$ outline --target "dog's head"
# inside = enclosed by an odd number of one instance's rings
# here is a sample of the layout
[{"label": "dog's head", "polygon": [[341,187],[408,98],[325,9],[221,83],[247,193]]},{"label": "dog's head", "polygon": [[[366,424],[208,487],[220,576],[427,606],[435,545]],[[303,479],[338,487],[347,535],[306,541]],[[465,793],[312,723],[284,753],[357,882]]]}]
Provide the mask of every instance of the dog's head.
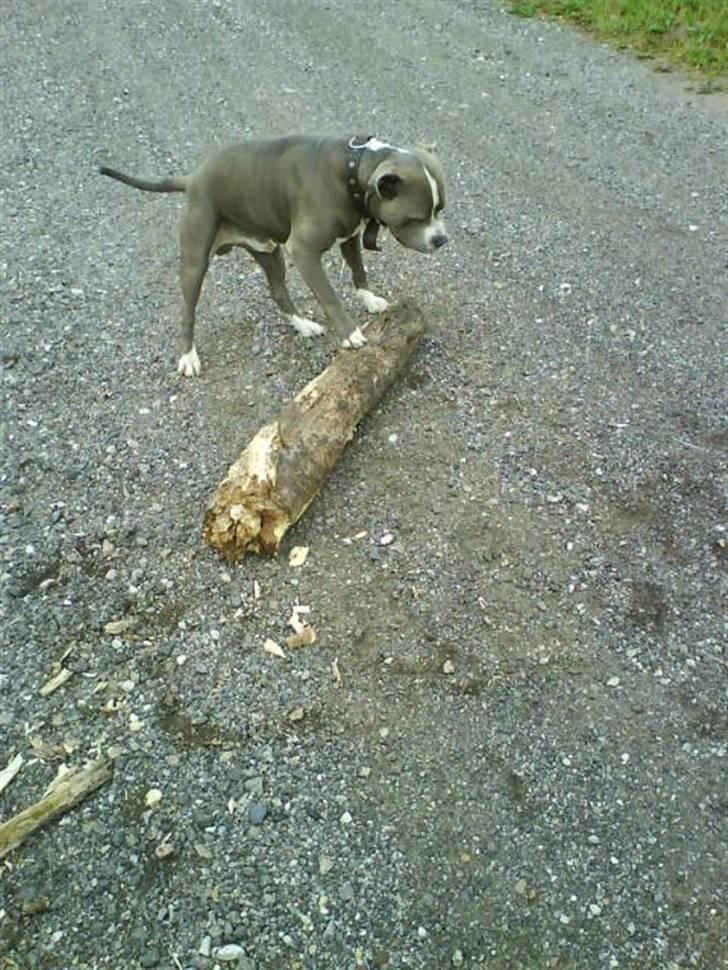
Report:
[{"label": "dog's head", "polygon": [[443,173],[439,162],[431,150],[417,148],[410,151],[396,151],[386,156],[373,172],[368,181],[365,199],[367,207],[377,220],[388,228],[394,237],[405,247],[424,253],[433,253],[449,240],[442,217],[445,201],[445,189]]}]

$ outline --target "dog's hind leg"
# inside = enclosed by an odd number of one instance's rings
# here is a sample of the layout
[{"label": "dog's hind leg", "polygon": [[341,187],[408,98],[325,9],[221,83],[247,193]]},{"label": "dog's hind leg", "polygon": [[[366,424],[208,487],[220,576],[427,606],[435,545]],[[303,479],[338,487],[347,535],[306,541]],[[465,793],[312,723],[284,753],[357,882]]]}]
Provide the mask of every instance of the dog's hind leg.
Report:
[{"label": "dog's hind leg", "polygon": [[340,248],[343,257],[351,271],[352,279],[357,296],[369,313],[378,313],[386,310],[389,304],[384,298],[378,296],[369,290],[366,272],[363,263],[361,251],[360,236],[358,233],[341,243]]},{"label": "dog's hind leg", "polygon": [[200,371],[200,363],[194,341],[195,312],[201,288],[209,263],[211,247],[216,234],[217,220],[214,208],[206,202],[189,202],[183,215],[180,230],[180,281],[183,299],[181,330],[182,353],[179,359],[178,368],[179,373],[185,376],[197,376]]}]

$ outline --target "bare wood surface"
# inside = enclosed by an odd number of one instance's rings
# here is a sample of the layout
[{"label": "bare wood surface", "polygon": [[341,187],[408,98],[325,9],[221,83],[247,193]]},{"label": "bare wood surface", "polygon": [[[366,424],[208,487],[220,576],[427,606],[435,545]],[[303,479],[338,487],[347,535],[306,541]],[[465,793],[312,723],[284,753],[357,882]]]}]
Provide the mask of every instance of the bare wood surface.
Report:
[{"label": "bare wood surface", "polygon": [[24,760],[22,755],[19,753],[9,760],[8,765],[0,773],[0,794],[4,789],[16,776],[23,764]]},{"label": "bare wood surface", "polygon": [[32,833],[72,807],[112,777],[112,762],[107,759],[100,759],[83,768],[73,769],[54,781],[41,799],[6,822],[0,825],[0,859],[17,847]]},{"label": "bare wood surface", "polygon": [[367,344],[357,350],[340,350],[326,369],[303,388],[275,419],[260,430],[230,468],[209,503],[203,520],[203,535],[206,541],[226,558],[234,562],[247,552],[269,553],[277,551],[284,533],[298,520],[315,497],[362,418],[372,409],[406,366],[426,328],[425,317],[416,306],[405,302],[389,309],[366,328]]}]

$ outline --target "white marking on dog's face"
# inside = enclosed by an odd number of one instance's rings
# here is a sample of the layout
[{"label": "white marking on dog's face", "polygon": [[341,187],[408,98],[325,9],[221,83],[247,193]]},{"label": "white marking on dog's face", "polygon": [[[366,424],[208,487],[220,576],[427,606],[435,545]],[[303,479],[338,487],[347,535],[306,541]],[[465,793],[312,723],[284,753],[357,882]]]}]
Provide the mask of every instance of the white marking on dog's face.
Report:
[{"label": "white marking on dog's face", "polygon": [[178,372],[182,375],[187,377],[198,376],[201,369],[200,361],[194,345],[190,351],[180,356],[178,363]]},{"label": "white marking on dog's face", "polygon": [[357,288],[355,291],[356,295],[369,313],[380,313],[387,309],[389,305],[387,301],[383,298],[378,296],[369,290],[362,288]]},{"label": "white marking on dog's face", "polygon": [[342,343],[342,347],[349,349],[353,349],[358,348],[367,343],[367,339],[359,327],[352,331],[346,339]]},{"label": "white marking on dog's face", "polygon": [[429,171],[426,166],[423,166],[424,170],[432,195],[432,218],[434,219],[440,201],[439,190],[436,181]]},{"label": "white marking on dog's face", "polygon": [[288,321],[293,328],[304,337],[309,338],[316,336],[322,335],[325,331],[324,327],[316,322],[306,318],[302,318],[296,315],[292,315],[288,317]]},{"label": "white marking on dog's face", "polygon": [[440,207],[440,196],[438,186],[436,181],[425,165],[424,171],[432,193],[433,203],[430,223],[425,229],[423,238],[428,251],[432,251],[438,248],[442,243],[435,244],[435,240],[448,239],[443,220],[439,218],[437,214]]}]

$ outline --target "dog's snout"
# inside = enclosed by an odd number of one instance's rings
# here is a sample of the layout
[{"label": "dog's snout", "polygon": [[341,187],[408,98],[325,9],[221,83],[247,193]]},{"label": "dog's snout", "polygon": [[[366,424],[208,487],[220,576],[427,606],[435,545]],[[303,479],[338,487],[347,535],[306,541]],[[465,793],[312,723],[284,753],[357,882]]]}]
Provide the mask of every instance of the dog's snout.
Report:
[{"label": "dog's snout", "polygon": [[445,245],[448,241],[448,236],[444,233],[437,233],[431,240],[431,244],[433,248],[438,249]]}]

